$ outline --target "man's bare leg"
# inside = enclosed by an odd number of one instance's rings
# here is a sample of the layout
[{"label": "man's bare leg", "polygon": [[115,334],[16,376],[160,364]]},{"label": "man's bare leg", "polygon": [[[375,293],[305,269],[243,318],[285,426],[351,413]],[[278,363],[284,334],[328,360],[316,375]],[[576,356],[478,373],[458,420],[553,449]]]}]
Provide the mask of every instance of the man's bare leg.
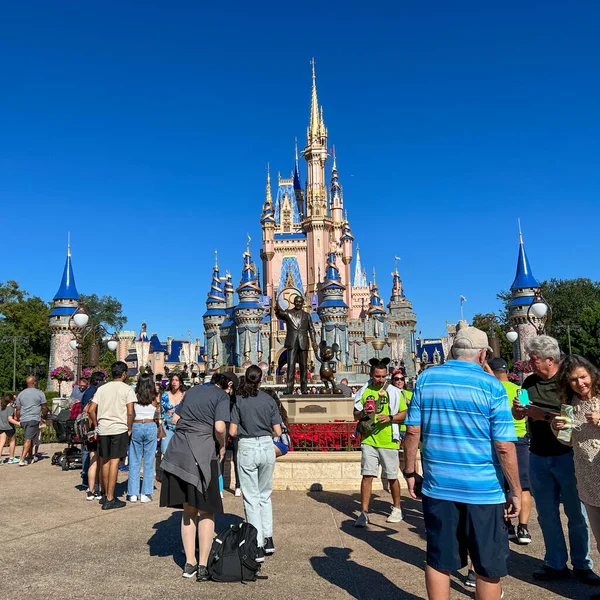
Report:
[{"label": "man's bare leg", "polygon": [[476,600],[500,600],[501,596],[501,587],[500,578],[487,578],[476,574]]},{"label": "man's bare leg", "polygon": [[393,505],[396,508],[400,508],[400,499],[401,493],[400,484],[398,479],[394,480],[388,480],[392,497]]},{"label": "man's bare leg", "polygon": [[107,474],[106,495],[108,501],[114,500],[114,492],[117,480],[118,474],[119,458],[111,458],[107,460],[107,464],[108,470]]},{"label": "man's bare leg", "polygon": [[365,475],[362,479],[361,484],[361,508],[363,512],[367,513],[369,509],[370,500],[372,492],[372,484],[374,477]]},{"label": "man's bare leg", "polygon": [[431,566],[427,565],[425,570],[426,586],[429,600],[450,600],[450,580],[449,573],[438,571]]},{"label": "man's bare leg", "polygon": [[32,440],[24,440],[24,443],[21,458],[21,462],[25,462],[26,457],[30,454],[32,447]]}]

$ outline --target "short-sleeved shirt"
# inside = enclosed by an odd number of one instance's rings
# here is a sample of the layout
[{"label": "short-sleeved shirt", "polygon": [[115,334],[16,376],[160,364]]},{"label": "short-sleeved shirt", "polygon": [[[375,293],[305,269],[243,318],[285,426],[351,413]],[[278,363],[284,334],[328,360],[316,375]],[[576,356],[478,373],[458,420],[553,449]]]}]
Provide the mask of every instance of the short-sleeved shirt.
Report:
[{"label": "short-sleeved shirt", "polygon": [[97,415],[99,435],[105,436],[122,434],[128,431],[127,408],[127,404],[136,402],[135,392],[127,385],[123,382],[119,381],[112,381],[105,384],[98,388],[93,398],[93,402],[97,404]]},{"label": "short-sleeved shirt", "polygon": [[281,425],[282,422],[278,407],[274,399],[264,392],[259,390],[256,396],[251,396],[246,398],[239,396],[236,397],[236,401],[231,414],[231,422],[238,425],[238,434],[239,438],[252,437],[273,436],[273,425]]},{"label": "short-sleeved shirt", "polygon": [[[558,394],[558,373],[548,379],[543,379],[535,374],[530,375],[523,383],[523,389],[527,390],[531,404],[550,412],[561,413],[561,401]],[[571,447],[561,443],[554,434],[551,429],[550,423],[544,420],[537,420],[529,419],[530,453],[540,456],[558,456],[572,452]]]},{"label": "short-sleeved shirt", "polygon": [[212,428],[216,421],[228,422],[230,417],[230,400],[229,395],[220,388],[213,385],[206,386],[195,386],[188,390],[180,402],[175,409],[175,413],[183,420],[200,422]]},{"label": "short-sleeved shirt", "polygon": [[424,475],[423,494],[432,498],[470,504],[504,504],[504,479],[494,446],[495,442],[517,441],[516,434],[505,389],[495,377],[484,372],[478,364],[466,361],[449,360],[445,364],[431,368],[420,375],[409,407],[406,426],[420,426],[423,440],[422,449],[422,459]]},{"label": "short-sleeved shirt", "polygon": [[[393,431],[391,422],[381,423],[375,423],[369,436],[364,436],[361,440],[362,444],[379,448],[399,449],[399,441],[393,439]],[[363,406],[368,399],[373,399],[375,403],[376,415],[390,415],[389,394],[383,388],[375,389],[369,386],[365,390],[361,398],[361,402]],[[401,394],[399,410],[406,410],[406,403]],[[383,390],[383,394],[379,394]]]},{"label": "short-sleeved shirt", "polygon": [[[509,409],[513,410],[512,409],[514,399],[517,395],[517,391],[521,388],[513,383],[509,381],[501,381],[506,391],[509,405]],[[521,419],[513,419],[515,427],[517,437],[522,438],[527,435],[527,418]]]},{"label": "short-sleeved shirt", "polygon": [[8,417],[14,417],[14,408],[9,404],[4,410],[0,409],[0,431],[7,431],[15,429],[15,426],[8,421]]},{"label": "short-sleeved shirt", "polygon": [[17,397],[15,404],[16,407],[20,407],[20,412],[19,421],[23,423],[28,422],[41,422],[41,408],[46,402],[46,398],[42,391],[35,388],[26,388],[25,390],[21,391]]},{"label": "short-sleeved shirt", "polygon": [[81,401],[82,410],[87,405],[94,396],[97,390],[97,386],[90,386],[83,392],[82,396]]},{"label": "short-sleeved shirt", "polygon": [[[412,392],[404,389],[403,388],[400,392],[399,408],[398,411],[401,412],[408,409],[408,406],[412,397]],[[406,431],[406,424],[401,424],[398,429],[402,432]]]}]

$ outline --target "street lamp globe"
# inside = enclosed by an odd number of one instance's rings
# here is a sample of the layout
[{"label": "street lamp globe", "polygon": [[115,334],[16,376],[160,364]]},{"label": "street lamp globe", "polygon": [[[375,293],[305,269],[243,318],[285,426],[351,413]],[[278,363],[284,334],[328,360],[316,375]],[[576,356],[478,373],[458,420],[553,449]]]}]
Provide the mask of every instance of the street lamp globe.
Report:
[{"label": "street lamp globe", "polygon": [[118,342],[115,340],[109,340],[107,344],[109,350],[113,352],[117,349],[118,346]]},{"label": "street lamp globe", "polygon": [[70,348],[74,350],[78,349],[77,348],[77,341],[75,340],[71,340],[69,343]]},{"label": "street lamp globe", "polygon": [[509,342],[514,343],[518,338],[518,334],[516,331],[512,330],[511,330],[506,333],[506,338],[507,338]]},{"label": "street lamp globe", "polygon": [[531,305],[531,311],[535,317],[539,319],[543,319],[546,315],[548,311],[548,306],[545,302],[537,301]]},{"label": "street lamp globe", "polygon": [[87,324],[89,320],[89,316],[85,313],[81,312],[74,314],[73,319],[78,328],[84,328]]}]

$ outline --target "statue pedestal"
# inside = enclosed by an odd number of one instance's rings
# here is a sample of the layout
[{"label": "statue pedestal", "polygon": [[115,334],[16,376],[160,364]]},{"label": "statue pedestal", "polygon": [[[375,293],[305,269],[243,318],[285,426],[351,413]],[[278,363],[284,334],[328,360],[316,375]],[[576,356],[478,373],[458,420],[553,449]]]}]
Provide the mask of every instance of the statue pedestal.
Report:
[{"label": "statue pedestal", "polygon": [[336,421],[354,421],[353,411],[354,403],[354,397],[345,397],[340,394],[308,394],[304,395],[282,395],[281,401],[287,412],[290,423],[303,423],[307,424],[322,423],[328,423]]}]

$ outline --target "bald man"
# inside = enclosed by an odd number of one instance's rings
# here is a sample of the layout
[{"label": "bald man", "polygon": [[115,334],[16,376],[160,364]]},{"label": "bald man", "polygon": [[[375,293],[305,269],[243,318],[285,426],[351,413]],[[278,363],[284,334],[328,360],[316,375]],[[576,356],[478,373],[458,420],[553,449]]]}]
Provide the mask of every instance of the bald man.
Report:
[{"label": "bald man", "polygon": [[42,417],[46,417],[48,411],[45,396],[41,391],[36,388],[36,380],[34,376],[30,376],[25,379],[27,387],[18,394],[15,404],[16,410],[16,419],[20,424],[23,429],[24,435],[24,442],[22,454],[19,466],[27,466],[26,458],[32,459],[33,440],[37,437],[39,430]]}]

